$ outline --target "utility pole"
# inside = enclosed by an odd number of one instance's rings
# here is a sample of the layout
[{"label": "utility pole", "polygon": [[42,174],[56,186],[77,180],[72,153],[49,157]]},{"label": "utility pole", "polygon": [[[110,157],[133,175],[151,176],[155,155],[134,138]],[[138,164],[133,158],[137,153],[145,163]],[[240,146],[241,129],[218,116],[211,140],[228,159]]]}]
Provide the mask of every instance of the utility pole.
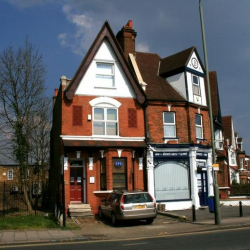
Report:
[{"label": "utility pole", "polygon": [[[205,31],[203,18],[203,14],[201,0],[199,0],[199,8],[200,14],[201,30],[202,34],[203,48],[205,64],[206,77],[208,94],[208,104],[209,110],[210,124],[211,132],[212,152],[212,163],[215,164],[216,162],[215,152],[214,133],[213,118],[211,100],[211,93],[210,88],[209,73],[208,66],[207,53],[206,46]],[[213,171],[214,173],[214,200],[215,220],[215,224],[218,225],[221,223],[220,214],[219,194],[219,189],[217,179],[217,171]]]}]

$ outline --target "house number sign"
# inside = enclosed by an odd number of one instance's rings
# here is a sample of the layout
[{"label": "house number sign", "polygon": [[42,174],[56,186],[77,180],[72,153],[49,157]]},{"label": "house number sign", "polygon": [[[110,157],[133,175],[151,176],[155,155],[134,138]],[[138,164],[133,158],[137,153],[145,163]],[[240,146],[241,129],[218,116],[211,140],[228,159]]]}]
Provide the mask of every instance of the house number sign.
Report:
[{"label": "house number sign", "polygon": [[115,161],[114,165],[116,165],[114,166],[119,168],[122,167],[123,164],[122,161]]}]

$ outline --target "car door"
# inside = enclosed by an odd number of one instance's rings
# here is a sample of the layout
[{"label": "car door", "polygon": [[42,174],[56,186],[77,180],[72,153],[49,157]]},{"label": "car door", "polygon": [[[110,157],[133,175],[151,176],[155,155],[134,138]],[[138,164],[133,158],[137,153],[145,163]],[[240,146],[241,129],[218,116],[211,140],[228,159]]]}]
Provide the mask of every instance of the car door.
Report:
[{"label": "car door", "polygon": [[115,201],[116,201],[116,195],[117,194],[113,193],[111,194],[107,197],[107,198],[105,202],[105,208],[104,215],[108,217],[111,217],[111,214],[113,210],[113,206]]}]

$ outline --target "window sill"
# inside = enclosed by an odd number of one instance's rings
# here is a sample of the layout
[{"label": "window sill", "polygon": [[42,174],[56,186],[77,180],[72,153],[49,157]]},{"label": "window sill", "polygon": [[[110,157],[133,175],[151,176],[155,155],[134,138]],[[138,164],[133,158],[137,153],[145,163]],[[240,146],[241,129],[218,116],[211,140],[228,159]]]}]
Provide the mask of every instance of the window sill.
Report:
[{"label": "window sill", "polygon": [[94,86],[95,89],[111,89],[115,90],[118,88],[114,87],[100,86]]},{"label": "window sill", "polygon": [[179,138],[176,137],[172,138],[164,137],[163,140],[164,138],[164,143],[165,143],[168,144],[166,143],[171,144],[177,144],[179,139]]}]

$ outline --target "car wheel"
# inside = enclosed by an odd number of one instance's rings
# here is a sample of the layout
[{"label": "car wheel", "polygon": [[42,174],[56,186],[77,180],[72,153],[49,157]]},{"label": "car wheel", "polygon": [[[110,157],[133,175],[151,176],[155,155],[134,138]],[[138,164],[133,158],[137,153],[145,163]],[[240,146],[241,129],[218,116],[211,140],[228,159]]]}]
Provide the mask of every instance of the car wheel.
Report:
[{"label": "car wheel", "polygon": [[104,218],[103,212],[102,212],[101,208],[99,208],[98,213],[99,218],[102,219]]},{"label": "car wheel", "polygon": [[149,218],[151,219],[146,219],[146,223],[148,224],[152,224],[154,220],[153,218]]},{"label": "car wheel", "polygon": [[115,226],[119,223],[118,222],[114,213],[112,213],[111,216],[112,225]]}]

